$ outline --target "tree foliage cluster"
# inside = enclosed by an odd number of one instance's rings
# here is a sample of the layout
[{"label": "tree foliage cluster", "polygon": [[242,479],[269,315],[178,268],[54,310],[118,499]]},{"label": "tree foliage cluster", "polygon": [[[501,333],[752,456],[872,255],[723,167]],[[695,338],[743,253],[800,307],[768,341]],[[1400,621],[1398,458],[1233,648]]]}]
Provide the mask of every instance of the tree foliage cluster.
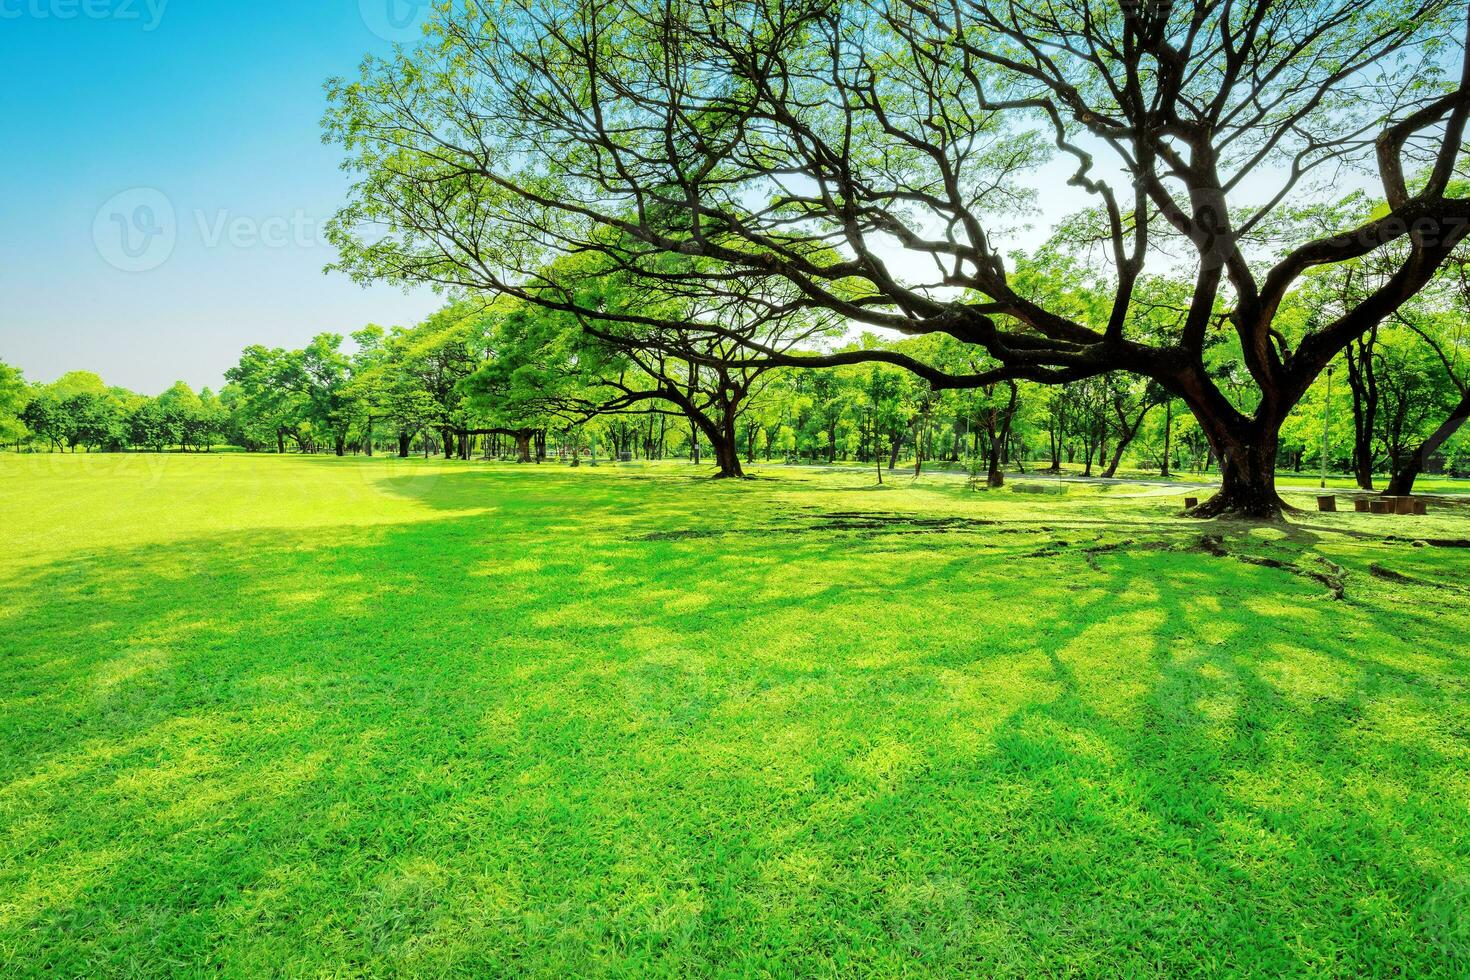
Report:
[{"label": "tree foliage cluster", "polygon": [[176,448],[186,451],[206,451],[229,438],[230,409],[222,399],[207,388],[197,392],[181,381],[154,398],[107,384],[96,374],[84,371],[70,372],[51,384],[27,384],[19,370],[0,362],[0,441],[17,449],[34,448],[75,452],[80,448],[92,451],[153,450]]}]

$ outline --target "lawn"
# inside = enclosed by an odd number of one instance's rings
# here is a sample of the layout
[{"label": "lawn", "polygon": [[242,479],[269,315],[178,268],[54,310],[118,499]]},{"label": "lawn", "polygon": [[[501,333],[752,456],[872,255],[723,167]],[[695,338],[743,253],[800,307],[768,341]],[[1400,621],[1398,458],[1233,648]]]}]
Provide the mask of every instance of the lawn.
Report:
[{"label": "lawn", "polygon": [[953,477],[871,487],[872,474],[763,467],[749,483],[713,483],[683,466],[580,467],[244,456],[6,456],[0,459],[0,975],[260,975],[264,974],[967,975],[1243,973],[1461,975],[1470,971],[1470,555],[1470,510],[1421,518],[1301,513],[1287,529],[1201,523],[1178,517],[1179,494],[1152,488],[1070,486],[1065,496],[969,491]]}]

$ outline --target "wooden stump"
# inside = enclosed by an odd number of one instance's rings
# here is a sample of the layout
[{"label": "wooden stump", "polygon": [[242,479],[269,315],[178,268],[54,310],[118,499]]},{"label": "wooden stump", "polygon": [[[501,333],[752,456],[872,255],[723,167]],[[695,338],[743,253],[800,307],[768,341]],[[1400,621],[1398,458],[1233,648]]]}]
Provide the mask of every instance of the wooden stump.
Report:
[{"label": "wooden stump", "polygon": [[1317,497],[1319,512],[1337,512],[1336,496],[1332,495],[1323,495]]},{"label": "wooden stump", "polygon": [[1199,503],[1198,498],[1192,497],[1186,497],[1184,501],[1184,506],[1186,510],[1196,508]]},{"label": "wooden stump", "polygon": [[1427,505],[1424,500],[1415,498],[1413,501],[1413,509],[1412,513],[1417,516],[1423,516],[1427,515]]},{"label": "wooden stump", "polygon": [[1369,498],[1354,498],[1354,508],[1357,513],[1371,513],[1371,501]]},{"label": "wooden stump", "polygon": [[1393,502],[1387,499],[1382,498],[1378,498],[1371,501],[1371,512],[1374,514],[1389,514],[1394,513],[1395,509]]},{"label": "wooden stump", "polygon": [[1414,512],[1415,499],[1408,496],[1400,496],[1393,499],[1395,506],[1395,513],[1401,515],[1412,515]]}]

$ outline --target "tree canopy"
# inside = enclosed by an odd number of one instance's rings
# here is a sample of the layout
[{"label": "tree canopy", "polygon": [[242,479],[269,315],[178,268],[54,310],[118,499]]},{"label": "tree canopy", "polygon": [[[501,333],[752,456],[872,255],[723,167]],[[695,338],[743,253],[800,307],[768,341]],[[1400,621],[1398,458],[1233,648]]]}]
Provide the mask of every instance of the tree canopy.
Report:
[{"label": "tree canopy", "polygon": [[[1463,73],[1464,9],[1445,0],[1267,3],[1012,4],[779,0],[773,3],[473,0],[446,8],[425,45],[366,63],[361,79],[333,83],[328,134],[346,149],[358,183],[331,232],[354,276],[497,292],[655,331],[689,324],[657,307],[609,312],[581,302],[554,260],[567,254],[595,255],[669,298],[699,297],[722,311],[698,327],[743,345],[736,362],[827,367],[875,359],[909,368],[939,390],[1021,379],[1060,384],[1124,371],[1146,377],[1189,407],[1222,465],[1223,491],[1200,512],[1272,516],[1281,504],[1272,487],[1282,424],[1333,358],[1425,289],[1466,233],[1470,202],[1453,192],[1470,98]],[[947,334],[976,352],[958,372],[888,350],[800,353],[773,350],[749,334],[750,325],[805,309],[909,335]],[[1103,301],[1079,305],[1035,286],[1008,240],[1035,211],[1040,188],[1061,174],[1093,202],[1057,223],[1045,248],[1099,287]],[[1307,271],[1398,249],[1386,280],[1329,321],[1290,331],[1282,308]],[[1339,172],[1371,167],[1381,209],[1321,224],[1301,218]],[[1150,318],[1149,277],[1159,271],[1186,283],[1170,323]]]}]

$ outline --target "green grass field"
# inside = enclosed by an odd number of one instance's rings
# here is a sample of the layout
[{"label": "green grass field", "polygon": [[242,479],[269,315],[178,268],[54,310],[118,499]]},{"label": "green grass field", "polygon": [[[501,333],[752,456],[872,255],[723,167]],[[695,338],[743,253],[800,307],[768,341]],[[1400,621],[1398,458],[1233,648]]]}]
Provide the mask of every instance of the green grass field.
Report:
[{"label": "green grass field", "polygon": [[1072,487],[1064,497],[968,491],[954,478],[870,488],[871,474],[762,468],[752,483],[714,483],[681,466],[602,468],[242,456],[8,456],[0,456],[0,975],[962,975],[1255,973],[1450,976],[1470,973],[1470,558],[1470,511],[1411,518],[1300,514],[1288,528],[1207,524],[1178,517],[1179,495],[1149,489]]}]

